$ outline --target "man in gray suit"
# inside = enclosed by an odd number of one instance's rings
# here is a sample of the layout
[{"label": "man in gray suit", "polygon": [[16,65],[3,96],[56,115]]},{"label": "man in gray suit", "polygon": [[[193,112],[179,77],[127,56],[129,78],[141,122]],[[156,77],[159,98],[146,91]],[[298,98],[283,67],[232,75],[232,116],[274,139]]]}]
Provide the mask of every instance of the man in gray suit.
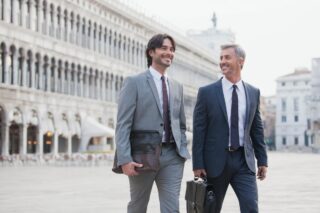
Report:
[{"label": "man in gray suit", "polygon": [[[119,96],[117,122],[116,130],[117,162],[117,166],[121,167],[123,173],[129,177],[131,201],[128,203],[127,212],[134,213],[142,213],[146,212],[151,190],[154,182],[156,182],[159,194],[160,208],[162,213],[172,213],[179,212],[179,195],[185,160],[190,158],[187,148],[186,133],[186,120],[184,111],[183,94],[183,87],[177,82],[167,76],[166,69],[171,65],[176,47],[174,39],[170,36],[165,34],[157,34],[151,38],[147,45],[146,54],[149,69],[143,73],[133,76],[127,78],[124,83]],[[159,168],[155,171],[139,172],[145,165],[134,161],[132,154],[132,146],[138,146],[144,143],[142,138],[147,138],[145,141],[149,142],[154,139],[151,132],[155,132],[159,135],[160,153],[158,157],[160,164]],[[141,134],[137,137],[133,138],[131,137],[137,133]]]},{"label": "man in gray suit", "polygon": [[245,52],[239,45],[226,45],[221,47],[220,66],[224,77],[214,83],[199,89],[196,105],[194,110],[193,139],[193,170],[196,177],[206,176],[209,183],[213,185],[213,189],[215,193],[217,202],[216,208],[216,212],[220,212],[227,188],[230,184],[235,192],[239,201],[240,208],[242,213],[254,213],[258,212],[258,196],[256,178],[255,157],[257,160],[258,169],[257,174],[258,179],[264,180],[267,172],[267,158],[266,147],[264,141],[263,128],[259,108],[259,104],[260,94],[259,90],[241,80],[241,72],[245,59]]}]

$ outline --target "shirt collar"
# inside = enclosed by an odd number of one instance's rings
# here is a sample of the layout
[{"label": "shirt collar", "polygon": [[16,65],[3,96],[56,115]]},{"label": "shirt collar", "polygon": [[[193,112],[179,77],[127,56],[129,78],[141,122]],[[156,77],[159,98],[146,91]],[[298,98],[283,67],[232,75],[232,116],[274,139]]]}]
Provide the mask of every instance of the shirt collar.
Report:
[{"label": "shirt collar", "polygon": [[[151,66],[150,65],[149,70],[150,72],[153,77],[154,78],[158,80],[161,80],[162,75],[159,73],[161,72],[159,72]],[[166,80],[168,77],[166,71],[164,74]]]},{"label": "shirt collar", "polygon": [[[227,79],[228,78],[223,77],[222,80],[223,87],[226,89],[232,89],[234,84]],[[234,85],[237,85],[237,87],[240,91],[241,90],[243,85],[242,80],[240,80]]]}]

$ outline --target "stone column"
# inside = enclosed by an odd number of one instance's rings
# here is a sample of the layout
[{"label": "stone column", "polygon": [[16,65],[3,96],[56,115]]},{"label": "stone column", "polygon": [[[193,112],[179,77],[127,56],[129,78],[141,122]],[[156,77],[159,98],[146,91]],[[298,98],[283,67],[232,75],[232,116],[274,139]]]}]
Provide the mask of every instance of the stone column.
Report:
[{"label": "stone column", "polygon": [[46,75],[47,79],[46,77],[47,86],[46,91],[51,91],[51,67],[49,62],[46,67]]},{"label": "stone column", "polygon": [[60,82],[58,83],[61,83],[60,87],[60,91],[63,95],[65,92],[65,72],[62,62],[59,67],[59,70],[61,74],[60,77]]},{"label": "stone column", "polygon": [[63,24],[62,28],[63,40],[67,42],[68,42],[68,35],[70,31],[69,26],[70,26],[69,21],[69,17],[67,13],[63,12]]},{"label": "stone column", "polygon": [[34,31],[35,31],[36,28],[35,23],[36,14],[35,13],[35,2],[32,0],[30,0],[29,3],[30,12],[29,13],[30,29]]},{"label": "stone column", "polygon": [[38,82],[39,80],[38,85],[39,83],[39,89],[42,90],[43,88],[43,81],[42,83],[43,79],[43,65],[42,60],[44,60],[40,57],[36,60],[38,60],[39,72],[39,77]]},{"label": "stone column", "polygon": [[20,135],[21,136],[20,139],[20,146],[19,151],[20,149],[20,155],[26,155],[27,153],[27,126],[28,125],[25,124],[21,125],[19,129]]},{"label": "stone column", "polygon": [[50,74],[50,78],[52,78],[52,74],[51,74],[53,71],[53,79],[50,80],[50,84],[54,83],[52,84],[54,85],[50,85],[50,89],[49,91],[53,92],[57,92],[58,88],[58,71],[56,63],[52,63],[51,65]]},{"label": "stone column", "polygon": [[27,72],[27,61],[25,55],[25,54],[20,57],[22,57],[21,61],[22,65],[21,75],[22,79],[22,86],[25,87],[27,86],[27,74],[26,76]]},{"label": "stone column", "polygon": [[67,142],[67,153],[70,157],[72,153],[72,137],[70,132],[68,133]]},{"label": "stone column", "polygon": [[100,88],[101,83],[100,80],[101,82],[101,77],[102,77],[99,71],[98,71],[97,75],[95,79],[96,83],[95,81],[96,84],[94,85],[95,89],[94,96],[95,94],[95,99],[100,100],[101,90],[101,86]]},{"label": "stone column", "polygon": [[21,16],[20,14],[21,21],[21,25],[22,27],[26,27],[26,23],[27,15],[26,17],[27,13],[27,0],[21,0]]},{"label": "stone column", "polygon": [[71,95],[71,68],[70,70],[67,66],[66,68],[67,80],[67,94],[70,95]]},{"label": "stone column", "polygon": [[15,51],[13,57],[13,70],[12,68],[13,75],[12,73],[13,79],[12,78],[13,85],[18,85],[18,61],[19,63],[18,58],[18,56],[17,51]]},{"label": "stone column", "polygon": [[40,126],[39,129],[38,136],[37,134],[38,138],[38,144],[36,149],[37,149],[36,153],[41,157],[43,156],[44,149],[43,151],[44,144],[42,143],[44,143],[43,138],[44,133],[42,129],[44,127]]},{"label": "stone column", "polygon": [[111,97],[111,101],[114,102],[115,102],[116,98],[116,76],[113,76],[113,81],[111,83],[111,95],[112,93]]},{"label": "stone column", "polygon": [[74,77],[74,85],[73,83],[74,90],[73,88],[74,91],[73,93],[76,97],[78,93],[78,72],[74,69],[76,69],[75,66],[73,70],[72,70]]},{"label": "stone column", "polygon": [[8,64],[9,60],[9,54],[7,50],[8,49],[3,49],[2,56],[2,60],[1,58],[3,65],[3,69],[2,71],[4,75],[1,74],[0,76],[1,80],[1,84],[3,81],[3,83],[7,83],[8,82],[8,78],[7,75],[8,77],[9,62]]},{"label": "stone column", "polygon": [[35,65],[34,56],[32,56],[34,55],[30,56],[30,70],[31,80],[30,84],[31,82],[30,88],[35,88]]},{"label": "stone column", "polygon": [[80,92],[79,96],[82,97],[84,97],[85,96],[84,91],[84,72],[80,72],[79,79],[80,77]]},{"label": "stone column", "polygon": [[45,25],[44,14],[44,6],[42,1],[39,1],[38,4],[38,31],[43,34],[46,34],[45,27],[46,23]]},{"label": "stone column", "polygon": [[93,50],[94,48],[94,25],[92,22],[91,26],[89,25],[90,26],[89,31],[90,29],[90,36],[88,36],[89,41],[88,46],[89,49]]},{"label": "stone column", "polygon": [[129,39],[128,38],[128,43],[126,52],[127,56],[126,62],[130,63],[131,59],[130,61],[131,51],[131,44]]},{"label": "stone column", "polygon": [[13,12],[12,23],[16,25],[19,25],[19,14],[20,16],[19,11],[19,2],[18,0],[14,0],[12,6],[13,7],[12,10]]},{"label": "stone column", "polygon": [[86,87],[85,91],[86,89],[85,93],[85,97],[90,97],[90,75],[91,75],[90,71],[88,71],[86,77],[86,83],[87,83]]},{"label": "stone column", "polygon": [[11,19],[10,14],[11,16],[10,6],[11,8],[10,4],[10,0],[3,0],[3,6],[2,4],[3,10],[3,21],[8,22],[6,23],[10,23],[11,20],[9,19]]},{"label": "stone column", "polygon": [[53,150],[52,148],[51,152],[55,157],[58,153],[58,146],[59,146],[58,142],[58,138],[59,136],[57,130],[55,130],[53,136]]},{"label": "stone column", "polygon": [[[81,35],[82,47],[84,47],[85,49],[86,45],[87,33],[87,28],[86,23],[83,19],[83,22],[81,26],[80,27]],[[84,29],[84,33],[83,31]]]},{"label": "stone column", "polygon": [[[53,8],[52,13],[52,17],[50,17],[53,20],[50,25],[50,33],[52,37],[55,37],[56,35],[55,28],[56,30],[57,22],[56,12]],[[49,15],[51,16],[51,14]]]},{"label": "stone column", "polygon": [[3,135],[2,136],[2,155],[9,155],[9,124],[7,123],[3,123],[2,128]]},{"label": "stone column", "polygon": [[100,88],[101,86],[100,95],[99,99],[101,100],[105,100],[104,96],[105,98],[105,90],[106,92],[105,85],[106,87],[105,82],[105,73],[103,72],[100,77],[101,79],[101,83]]}]

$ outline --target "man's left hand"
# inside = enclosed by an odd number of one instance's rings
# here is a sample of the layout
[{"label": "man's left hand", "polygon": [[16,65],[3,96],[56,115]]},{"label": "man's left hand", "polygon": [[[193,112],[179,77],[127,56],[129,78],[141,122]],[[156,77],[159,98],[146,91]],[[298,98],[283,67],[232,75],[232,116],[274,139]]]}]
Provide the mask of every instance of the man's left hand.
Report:
[{"label": "man's left hand", "polygon": [[262,181],[263,180],[266,178],[267,168],[266,166],[260,166],[258,167],[257,178]]}]

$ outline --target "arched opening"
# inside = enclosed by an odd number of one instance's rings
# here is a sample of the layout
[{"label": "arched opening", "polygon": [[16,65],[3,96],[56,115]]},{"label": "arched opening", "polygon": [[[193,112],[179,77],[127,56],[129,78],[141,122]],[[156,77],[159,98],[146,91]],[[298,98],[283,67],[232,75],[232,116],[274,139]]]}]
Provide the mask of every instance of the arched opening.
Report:
[{"label": "arched opening", "polygon": [[58,153],[67,153],[68,147],[68,142],[67,138],[62,135],[59,135],[58,140]]},{"label": "arched opening", "polygon": [[33,125],[29,125],[27,129],[27,151],[28,155],[29,153],[31,154],[35,154],[37,150],[37,146],[38,142],[37,140],[38,130],[37,126]]},{"label": "arched opening", "polygon": [[78,135],[73,135],[72,138],[72,146],[71,144],[72,148],[72,153],[76,153],[79,152],[80,144],[80,139]]},{"label": "arched opening", "polygon": [[20,129],[18,124],[14,123],[10,125],[9,130],[9,154],[19,154],[20,148],[19,144],[20,140]]},{"label": "arched opening", "polygon": [[53,144],[53,133],[54,132],[48,131],[43,135],[43,153],[45,154],[50,153],[52,152]]}]

